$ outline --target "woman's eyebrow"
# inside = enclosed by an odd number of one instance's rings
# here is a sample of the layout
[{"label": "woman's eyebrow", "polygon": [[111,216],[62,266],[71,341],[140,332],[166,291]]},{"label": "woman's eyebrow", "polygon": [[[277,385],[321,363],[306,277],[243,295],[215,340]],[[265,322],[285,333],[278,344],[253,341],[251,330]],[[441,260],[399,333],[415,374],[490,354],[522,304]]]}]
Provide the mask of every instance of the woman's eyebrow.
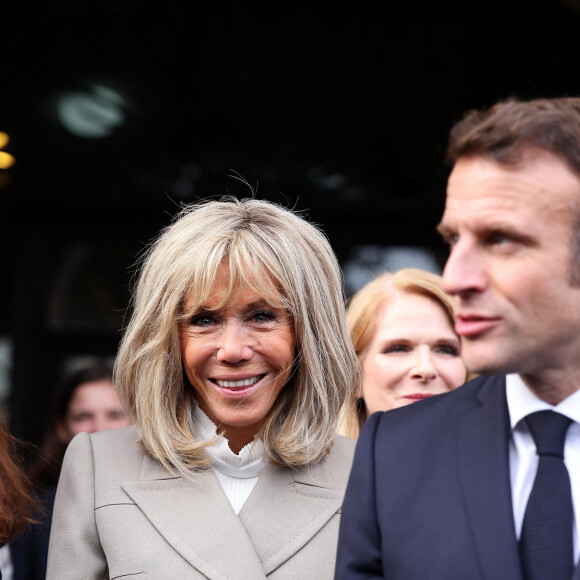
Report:
[{"label": "woman's eyebrow", "polygon": [[245,306],[250,309],[257,308],[271,307],[269,303],[264,300],[260,300],[250,303]]},{"label": "woman's eyebrow", "polygon": [[[217,312],[221,310],[227,305],[227,300],[226,303],[215,307],[209,306],[205,304],[201,304],[201,305],[193,311],[197,314],[204,313],[213,313]],[[269,303],[265,300],[259,300],[246,304],[242,307],[246,310],[249,310],[263,308],[271,308],[276,307]]]},{"label": "woman's eyebrow", "polygon": [[436,345],[443,345],[450,344],[450,343],[459,345],[461,343],[460,339],[456,336],[450,336],[447,338],[440,338],[434,341],[435,346]]},{"label": "woman's eyebrow", "polygon": [[410,343],[411,341],[412,340],[407,337],[390,336],[386,336],[378,341],[378,343],[383,345],[395,343],[406,344]]}]

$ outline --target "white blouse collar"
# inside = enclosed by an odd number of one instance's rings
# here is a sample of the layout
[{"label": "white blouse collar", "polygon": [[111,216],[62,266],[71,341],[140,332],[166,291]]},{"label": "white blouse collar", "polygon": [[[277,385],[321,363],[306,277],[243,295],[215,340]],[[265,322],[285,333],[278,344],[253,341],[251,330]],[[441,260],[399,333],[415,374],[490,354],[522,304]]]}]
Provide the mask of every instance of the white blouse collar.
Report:
[{"label": "white blouse collar", "polygon": [[193,416],[197,429],[197,436],[203,440],[211,440],[218,437],[217,442],[205,449],[212,458],[212,467],[223,474],[239,478],[250,478],[259,476],[267,462],[264,451],[264,442],[260,439],[252,442],[243,447],[238,455],[232,452],[226,438],[218,435],[216,426],[202,410],[196,405],[193,412]]}]

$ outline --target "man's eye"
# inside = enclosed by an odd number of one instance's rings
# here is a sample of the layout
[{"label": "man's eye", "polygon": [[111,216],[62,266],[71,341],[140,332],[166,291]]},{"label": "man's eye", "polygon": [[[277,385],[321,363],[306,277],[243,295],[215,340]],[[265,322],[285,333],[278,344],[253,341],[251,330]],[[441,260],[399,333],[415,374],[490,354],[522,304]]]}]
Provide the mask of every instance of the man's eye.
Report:
[{"label": "man's eye", "polygon": [[443,234],[443,239],[444,243],[452,247],[457,244],[457,242],[459,239],[459,235],[455,234],[448,234],[444,235]]},{"label": "man's eye", "polygon": [[500,234],[494,234],[490,236],[489,241],[491,244],[498,245],[503,245],[511,241],[506,235]]},{"label": "man's eye", "polygon": [[498,231],[490,231],[485,237],[485,241],[490,245],[495,245],[502,246],[508,244],[518,244],[525,243],[525,239],[524,239],[516,234],[510,232]]}]

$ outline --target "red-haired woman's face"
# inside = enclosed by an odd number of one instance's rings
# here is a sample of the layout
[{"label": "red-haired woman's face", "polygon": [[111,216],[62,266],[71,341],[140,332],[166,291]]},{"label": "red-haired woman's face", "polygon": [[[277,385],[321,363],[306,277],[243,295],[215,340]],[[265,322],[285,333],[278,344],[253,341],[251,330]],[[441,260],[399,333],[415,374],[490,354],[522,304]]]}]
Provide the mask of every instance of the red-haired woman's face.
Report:
[{"label": "red-haired woman's face", "polygon": [[452,390],[464,383],[466,376],[466,368],[461,357],[461,344],[442,305],[424,295],[405,293],[398,296],[394,301],[384,305],[379,311],[374,335],[361,357],[363,372],[362,393],[367,411],[367,416],[377,411],[384,411],[410,404],[427,397]]}]

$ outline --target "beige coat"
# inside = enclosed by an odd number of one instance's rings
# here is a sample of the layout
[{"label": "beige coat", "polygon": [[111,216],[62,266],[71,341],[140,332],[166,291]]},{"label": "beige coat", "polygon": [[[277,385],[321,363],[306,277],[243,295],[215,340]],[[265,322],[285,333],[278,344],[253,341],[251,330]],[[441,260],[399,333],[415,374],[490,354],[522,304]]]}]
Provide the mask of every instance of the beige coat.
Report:
[{"label": "beige coat", "polygon": [[315,467],[298,471],[267,465],[240,513],[236,516],[212,469],[203,470],[194,482],[173,476],[137,445],[135,427],[77,436],[67,450],[57,494],[50,543],[47,580],[68,580],[117,579],[121,580],[254,579],[264,578],[301,580],[333,578],[341,506],[352,460],[354,441],[337,436],[330,454]]}]

